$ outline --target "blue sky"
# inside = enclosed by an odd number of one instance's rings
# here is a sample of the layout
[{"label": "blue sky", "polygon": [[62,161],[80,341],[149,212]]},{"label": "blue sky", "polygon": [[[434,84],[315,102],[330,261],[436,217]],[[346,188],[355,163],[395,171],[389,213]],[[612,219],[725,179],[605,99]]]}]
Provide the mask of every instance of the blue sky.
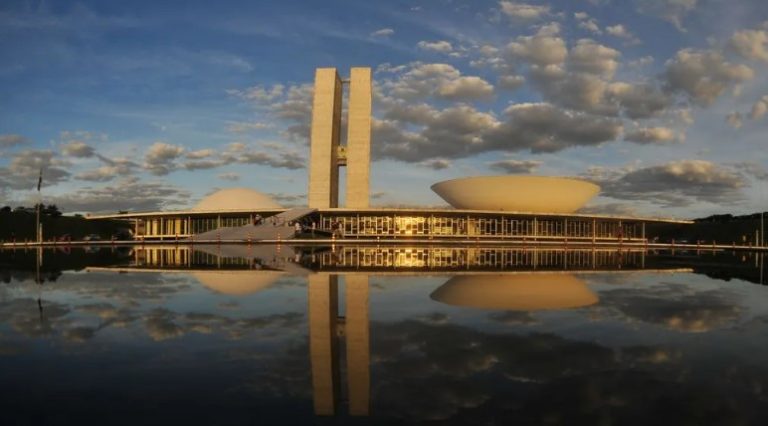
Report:
[{"label": "blue sky", "polygon": [[255,1],[209,2],[7,1],[0,5],[0,204],[30,204],[39,168],[44,168],[43,198],[69,211],[95,212],[186,208],[217,188],[245,186],[269,193],[286,206],[305,203],[311,85],[315,67],[336,66],[344,76],[351,66],[371,66],[375,71],[372,189],[374,205],[443,205],[428,187],[436,181],[467,175],[522,173],[586,177],[600,184],[604,190],[587,211],[693,217],[722,212],[746,213],[764,209],[768,198],[768,96],[768,7],[761,0],[723,0],[445,1]]}]

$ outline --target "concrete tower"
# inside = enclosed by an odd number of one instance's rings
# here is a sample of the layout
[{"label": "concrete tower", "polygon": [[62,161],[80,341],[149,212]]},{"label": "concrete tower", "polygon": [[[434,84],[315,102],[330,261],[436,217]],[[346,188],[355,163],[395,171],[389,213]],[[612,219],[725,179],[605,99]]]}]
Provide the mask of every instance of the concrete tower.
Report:
[{"label": "concrete tower", "polygon": [[340,136],[342,101],[342,82],[335,68],[317,68],[315,76],[311,137],[309,181],[308,206],[312,208],[338,208],[338,195],[339,167],[347,166],[346,191],[346,208],[367,208],[369,204],[369,182],[372,98],[372,81],[370,68],[352,68],[349,82],[348,130],[346,147],[339,144]]}]

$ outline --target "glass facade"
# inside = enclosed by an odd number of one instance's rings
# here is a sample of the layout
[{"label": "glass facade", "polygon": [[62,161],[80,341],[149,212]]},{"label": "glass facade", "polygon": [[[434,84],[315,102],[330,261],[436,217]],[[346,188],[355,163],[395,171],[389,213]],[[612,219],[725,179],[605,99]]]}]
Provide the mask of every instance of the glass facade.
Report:
[{"label": "glass facade", "polygon": [[[360,239],[370,238],[383,239],[476,239],[480,240],[503,239],[546,241],[550,240],[597,241],[639,241],[645,238],[644,221],[614,218],[593,218],[573,216],[537,216],[516,214],[385,210],[355,212],[342,210],[317,212],[300,220],[309,228],[313,223],[317,230],[335,233],[337,237]],[[143,217],[135,219],[135,234],[137,238],[160,239],[184,238],[221,228],[238,227],[252,223],[254,214],[226,215],[208,215],[182,216]]]}]

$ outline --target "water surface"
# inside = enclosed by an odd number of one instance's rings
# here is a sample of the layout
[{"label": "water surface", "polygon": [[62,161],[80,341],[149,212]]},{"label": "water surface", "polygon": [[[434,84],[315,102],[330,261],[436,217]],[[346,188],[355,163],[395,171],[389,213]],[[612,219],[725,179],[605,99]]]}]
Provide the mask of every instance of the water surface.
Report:
[{"label": "water surface", "polygon": [[0,252],[0,355],[3,424],[64,424],[96,421],[111,424],[193,423],[198,424],[511,424],[768,424],[768,301],[761,256],[747,253],[676,253],[548,251],[477,248],[355,248],[298,249],[237,246],[197,250],[124,248],[61,252]]}]

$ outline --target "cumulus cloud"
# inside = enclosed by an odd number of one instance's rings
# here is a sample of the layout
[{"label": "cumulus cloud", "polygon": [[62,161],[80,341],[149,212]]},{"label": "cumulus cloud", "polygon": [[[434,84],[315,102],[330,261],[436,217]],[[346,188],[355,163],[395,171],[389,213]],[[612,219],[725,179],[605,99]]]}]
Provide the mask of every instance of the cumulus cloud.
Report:
[{"label": "cumulus cloud", "polygon": [[417,43],[417,47],[422,50],[435,52],[442,53],[449,53],[453,51],[453,47],[451,43],[444,40],[431,42],[427,41],[420,41]]},{"label": "cumulus cloud", "polygon": [[684,30],[682,22],[686,15],[696,8],[698,0],[635,0],[638,11],[644,14],[657,17],[667,21],[673,24],[680,30]]},{"label": "cumulus cloud", "polygon": [[285,86],[281,84],[274,84],[271,88],[260,85],[241,90],[234,89],[226,90],[229,95],[238,97],[242,99],[259,102],[264,102],[268,103],[276,100],[284,95]]},{"label": "cumulus cloud", "polygon": [[409,100],[432,97],[442,99],[457,101],[469,101],[487,99],[494,95],[493,86],[482,78],[475,76],[463,76],[459,70],[452,65],[436,63],[429,64],[419,63],[413,63],[404,72],[391,79],[386,79],[381,82],[381,87],[390,96]]},{"label": "cumulus cloud", "polygon": [[524,60],[540,67],[544,67],[552,65],[560,65],[565,61],[568,52],[565,42],[562,38],[552,35],[539,33],[533,36],[520,36],[506,46],[507,53],[514,58]]},{"label": "cumulus cloud", "polygon": [[587,146],[596,145],[616,139],[622,131],[622,123],[618,120],[595,116],[579,112],[564,110],[547,103],[526,103],[509,106],[505,111],[507,120],[495,128],[488,136],[487,140],[490,146],[511,151],[526,149],[536,153],[541,152],[555,152],[573,146]]},{"label": "cumulus cloud", "polygon": [[517,89],[521,87],[525,82],[525,77],[518,75],[504,75],[499,77],[498,82],[498,86],[503,89],[512,91]]},{"label": "cumulus cloud", "polygon": [[506,159],[488,163],[488,167],[493,170],[498,170],[510,174],[524,174],[531,173],[541,165],[542,161],[524,160]]},{"label": "cumulus cloud", "polygon": [[633,34],[622,24],[616,24],[618,25],[608,26],[604,29],[608,34],[625,40],[627,44],[632,45],[636,45],[642,42]]},{"label": "cumulus cloud", "polygon": [[0,148],[7,148],[27,143],[29,141],[24,136],[17,134],[4,134],[0,136]]},{"label": "cumulus cloud", "polygon": [[717,203],[738,201],[742,196],[741,189],[746,186],[746,181],[741,174],[729,168],[705,160],[680,160],[658,165],[590,175],[602,186],[602,195],[618,199],[633,200],[653,200],[665,206],[685,207],[697,201]]},{"label": "cumulus cloud", "polygon": [[25,190],[35,188],[37,184],[40,171],[42,170],[43,178],[43,186],[52,186],[67,180],[71,174],[64,168],[70,166],[67,162],[55,157],[55,154],[49,150],[26,150],[16,153],[11,159],[10,164],[6,167],[0,167],[0,188],[7,189]]},{"label": "cumulus cloud", "polygon": [[727,89],[750,80],[754,77],[754,71],[746,65],[740,64],[734,64],[727,61],[721,52],[713,50],[704,50],[684,49],[677,52],[674,58],[668,60],[666,64],[665,79],[667,86],[670,90],[680,92],[686,95],[694,102],[704,106],[710,105]]},{"label": "cumulus cloud", "polygon": [[625,134],[624,139],[627,141],[643,144],[660,144],[676,142],[679,138],[676,132],[672,129],[665,127],[646,127],[636,129]]},{"label": "cumulus cloud", "polygon": [[514,22],[522,22],[539,20],[550,14],[550,7],[542,5],[534,5],[517,1],[500,1],[499,6],[502,13]]},{"label": "cumulus cloud", "polygon": [[750,118],[754,120],[758,120],[765,116],[766,112],[768,112],[768,94],[753,104],[750,113]]},{"label": "cumulus cloud", "polygon": [[189,192],[167,184],[163,182],[149,181],[142,181],[135,177],[127,177],[119,180],[114,184],[98,187],[85,186],[74,192],[58,195],[46,196],[47,202],[58,205],[63,211],[76,212],[81,211],[98,213],[99,212],[113,212],[121,210],[142,211],[155,211],[174,206],[185,206],[190,196]]},{"label": "cumulus cloud", "polygon": [[200,149],[202,150],[191,151],[186,153],[185,157],[189,159],[197,160],[206,158],[214,156],[216,153],[216,151],[212,149]]},{"label": "cumulus cloud", "polygon": [[145,155],[144,164],[144,168],[154,175],[160,176],[168,174],[176,168],[175,160],[182,156],[185,150],[182,146],[174,145],[163,142],[156,142],[150,146]]},{"label": "cumulus cloud", "polygon": [[94,148],[82,141],[71,141],[62,145],[62,153],[68,156],[78,158],[85,158],[92,157],[95,153]]},{"label": "cumulus cloud", "polygon": [[729,48],[744,58],[750,60],[758,60],[768,62],[768,31],[760,30],[742,30],[736,32],[730,39],[728,45]]},{"label": "cumulus cloud", "polygon": [[572,48],[568,55],[568,64],[569,68],[575,71],[589,73],[604,76],[609,78],[613,76],[618,66],[618,60],[621,55],[619,51],[599,44],[591,40],[586,39],[578,41]]},{"label": "cumulus cloud", "polygon": [[396,32],[391,28],[383,28],[370,33],[371,38],[372,37],[388,37],[394,34]]}]

